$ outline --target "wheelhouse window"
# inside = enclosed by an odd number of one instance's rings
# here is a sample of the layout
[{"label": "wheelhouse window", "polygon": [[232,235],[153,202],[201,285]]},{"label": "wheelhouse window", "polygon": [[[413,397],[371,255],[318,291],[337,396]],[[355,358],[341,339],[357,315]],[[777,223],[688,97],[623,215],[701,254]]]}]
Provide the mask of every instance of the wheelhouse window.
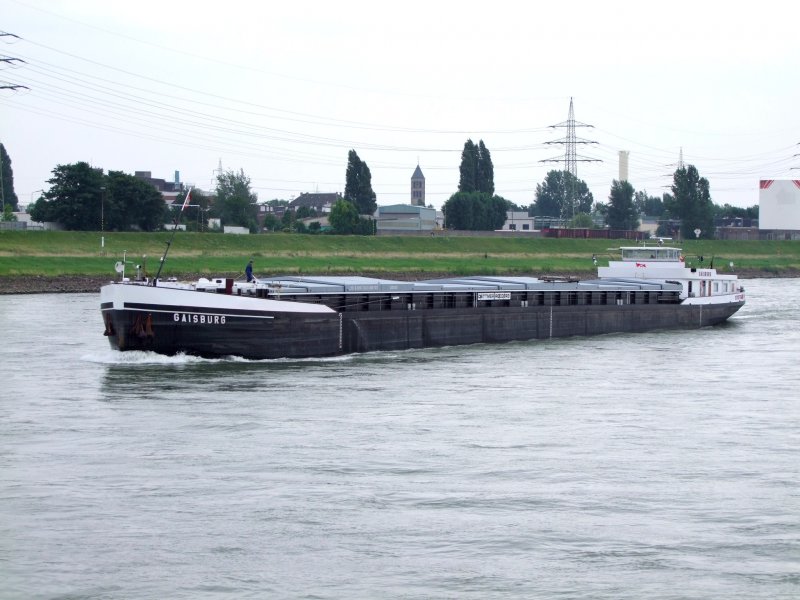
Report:
[{"label": "wheelhouse window", "polygon": [[645,247],[637,247],[633,248],[622,248],[622,259],[625,261],[642,261],[646,260],[653,261],[664,261],[662,262],[678,261],[680,256],[680,250],[675,248]]}]

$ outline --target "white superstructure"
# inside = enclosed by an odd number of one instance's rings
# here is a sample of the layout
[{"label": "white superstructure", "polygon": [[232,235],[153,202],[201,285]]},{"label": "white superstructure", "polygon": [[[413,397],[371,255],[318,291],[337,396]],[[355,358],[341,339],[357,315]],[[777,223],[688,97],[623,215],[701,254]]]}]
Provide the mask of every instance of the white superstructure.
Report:
[{"label": "white superstructure", "polygon": [[681,296],[685,304],[721,304],[731,302],[743,302],[745,298],[744,290],[736,275],[718,274],[714,266],[704,267],[702,257],[698,257],[699,267],[687,266],[680,248],[661,246],[620,247],[621,260],[610,261],[608,267],[598,267],[598,275],[599,279],[626,279],[639,280],[643,279],[661,282],[672,282],[681,284],[682,288]]}]

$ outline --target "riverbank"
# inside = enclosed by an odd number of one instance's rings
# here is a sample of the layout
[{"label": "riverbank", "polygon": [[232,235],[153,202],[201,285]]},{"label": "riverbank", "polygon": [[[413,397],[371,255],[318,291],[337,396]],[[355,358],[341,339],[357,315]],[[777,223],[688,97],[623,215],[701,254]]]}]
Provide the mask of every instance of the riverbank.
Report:
[{"label": "riverbank", "polygon": [[[246,236],[184,233],[175,238],[165,273],[190,279],[228,274],[240,278],[249,259],[253,259],[257,273],[351,275],[404,273],[403,279],[425,277],[432,273],[459,275],[548,275],[579,274],[586,278],[594,276],[593,255],[601,265],[619,257],[618,245],[627,243],[623,240],[567,239],[516,237],[419,237],[349,236],[282,234]],[[82,284],[80,278],[89,277],[100,283],[116,277],[115,264],[124,260],[129,275],[133,275],[137,265],[151,276],[155,272],[170,236],[164,233],[107,233],[103,252],[97,252],[99,237],[97,232],[0,232],[0,289],[42,292],[52,286],[56,291],[80,289],[90,291],[100,287],[97,283]],[[800,244],[789,241],[686,240],[680,246],[688,264],[696,265],[702,256],[722,273],[736,272],[744,276],[791,277],[800,272]],[[54,278],[39,283],[35,277]]]},{"label": "riverbank", "polygon": [[108,277],[90,276],[56,276],[52,277],[42,276],[8,276],[0,278],[0,295],[11,294],[69,293],[98,293],[101,286],[112,280]]},{"label": "riverbank", "polygon": [[[109,277],[97,276],[25,276],[0,276],[0,295],[15,294],[68,293],[99,293],[101,286],[111,283],[113,279]],[[359,276],[376,277],[404,281],[445,277],[452,275],[445,273],[360,273]],[[181,281],[195,281],[201,276],[197,274],[185,274],[176,276]],[[219,276],[237,278],[237,274],[223,274]],[[268,280],[269,276],[260,275],[258,276]]]},{"label": "riverbank", "polygon": [[[95,276],[8,276],[0,277],[0,295],[13,294],[71,293],[99,293],[101,286],[113,281],[111,277]],[[452,276],[454,274],[442,273],[432,273],[415,272],[413,273],[359,273],[359,275],[404,281],[429,279]],[[779,273],[754,269],[743,269],[736,272],[740,279],[769,278],[800,278],[800,270],[787,270]],[[578,277],[586,279],[594,277],[594,272],[582,272],[580,273],[563,273],[558,275]],[[182,280],[195,280],[200,276],[196,274],[187,274],[178,278]],[[524,274],[517,273],[513,275],[528,275],[534,277],[543,275],[534,273]],[[548,272],[546,275],[551,276],[556,275]]]}]

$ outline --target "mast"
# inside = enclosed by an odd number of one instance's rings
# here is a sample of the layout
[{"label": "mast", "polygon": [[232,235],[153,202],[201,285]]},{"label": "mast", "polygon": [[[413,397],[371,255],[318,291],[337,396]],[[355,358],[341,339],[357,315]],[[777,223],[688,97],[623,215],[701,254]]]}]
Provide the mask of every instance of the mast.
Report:
[{"label": "mast", "polygon": [[167,257],[168,252],[175,236],[182,213],[189,204],[192,189],[190,186],[180,210],[174,219],[174,225],[171,237],[166,243],[165,251],[162,257],[161,256],[159,267],[156,275],[153,281],[153,287],[157,286],[157,282]]}]

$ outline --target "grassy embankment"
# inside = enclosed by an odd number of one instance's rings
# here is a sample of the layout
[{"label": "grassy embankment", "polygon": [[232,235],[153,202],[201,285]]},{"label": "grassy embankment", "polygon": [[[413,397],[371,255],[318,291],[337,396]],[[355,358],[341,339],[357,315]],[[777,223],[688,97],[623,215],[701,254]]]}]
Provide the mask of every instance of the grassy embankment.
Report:
[{"label": "grassy embankment", "polygon": [[[276,234],[243,236],[178,232],[161,276],[180,275],[240,274],[249,258],[254,258],[256,274],[356,274],[361,273],[424,274],[594,274],[591,256],[595,253],[601,266],[614,256],[613,248],[630,243],[619,240],[574,240],[479,237],[365,237]],[[131,265],[142,262],[145,254],[148,274],[154,274],[171,233],[106,233],[104,253],[100,247],[99,232],[0,232],[0,277],[78,275],[113,276],[113,266],[126,252]],[[733,271],[751,275],[794,276],[800,275],[800,242],[720,241],[688,241],[680,244],[689,261],[693,255],[716,258],[714,266],[721,272],[729,271],[729,261],[735,264]]]}]

